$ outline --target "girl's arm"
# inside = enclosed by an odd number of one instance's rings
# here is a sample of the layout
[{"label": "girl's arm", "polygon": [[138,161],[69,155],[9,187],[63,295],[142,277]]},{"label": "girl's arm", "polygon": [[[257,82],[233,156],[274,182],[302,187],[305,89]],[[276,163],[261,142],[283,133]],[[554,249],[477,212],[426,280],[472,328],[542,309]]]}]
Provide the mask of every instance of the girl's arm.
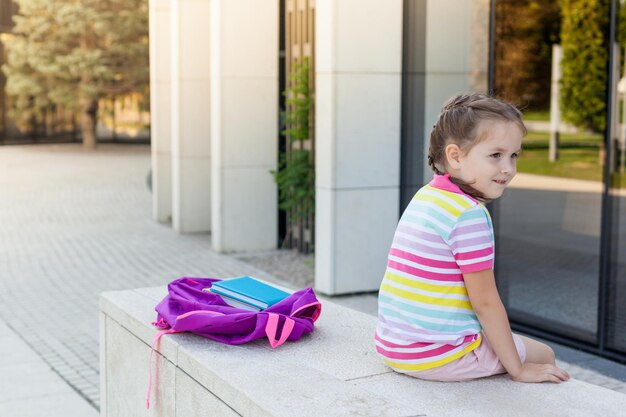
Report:
[{"label": "girl's arm", "polygon": [[559,382],[567,379],[567,374],[553,364],[542,364],[522,363],[517,352],[510,327],[507,314],[497,290],[493,270],[489,269],[474,273],[464,274],[464,280],[470,301],[483,328],[483,331],[504,367],[514,380],[522,382],[542,382],[546,381]]}]

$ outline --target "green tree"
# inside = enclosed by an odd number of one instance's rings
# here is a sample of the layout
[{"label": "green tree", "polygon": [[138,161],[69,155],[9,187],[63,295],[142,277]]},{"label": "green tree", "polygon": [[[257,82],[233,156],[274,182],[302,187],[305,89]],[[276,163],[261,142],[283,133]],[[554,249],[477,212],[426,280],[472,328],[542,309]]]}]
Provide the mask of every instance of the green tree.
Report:
[{"label": "green tree", "polygon": [[606,93],[608,54],[609,0],[562,0],[562,17],[561,41],[563,50],[560,104],[563,119],[575,126],[597,132],[603,131],[606,124]]},{"label": "green tree", "polygon": [[14,97],[12,113],[22,127],[28,126],[35,116],[50,107],[56,105],[79,113],[83,140],[85,148],[94,148],[96,143],[95,132],[99,99],[137,92],[146,93],[149,81],[147,0],[13,0],[18,4],[19,12],[14,18],[15,24],[11,36],[5,36],[3,40],[8,50],[8,60],[2,69],[7,77],[6,92]]},{"label": "green tree", "polygon": [[559,43],[561,16],[561,9],[559,3],[553,0],[500,0],[495,2],[496,28],[495,91],[499,96],[515,102],[525,108],[536,110],[544,110],[549,108],[551,75],[552,44]]}]

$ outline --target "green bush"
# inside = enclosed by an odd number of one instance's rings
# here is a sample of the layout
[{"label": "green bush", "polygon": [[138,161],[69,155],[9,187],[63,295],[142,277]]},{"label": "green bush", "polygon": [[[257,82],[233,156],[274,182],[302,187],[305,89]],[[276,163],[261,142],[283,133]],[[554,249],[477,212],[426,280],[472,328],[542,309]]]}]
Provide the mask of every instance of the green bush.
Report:
[{"label": "green bush", "polygon": [[560,104],[563,120],[580,128],[597,132],[601,132],[605,129],[606,121],[606,92],[608,57],[609,0],[562,0],[562,13],[561,42],[563,50]]},{"label": "green bush", "polygon": [[314,213],[315,207],[315,169],[311,151],[307,148],[307,144],[311,139],[311,113],[313,101],[309,79],[310,69],[309,59],[305,56],[300,62],[294,65],[289,75],[289,86],[285,92],[287,109],[283,114],[284,122],[286,127],[282,132],[287,138],[288,143],[286,152],[280,155],[278,169],[272,172],[279,191],[279,207],[288,213],[288,226],[286,241],[288,241],[289,235],[299,223]]}]

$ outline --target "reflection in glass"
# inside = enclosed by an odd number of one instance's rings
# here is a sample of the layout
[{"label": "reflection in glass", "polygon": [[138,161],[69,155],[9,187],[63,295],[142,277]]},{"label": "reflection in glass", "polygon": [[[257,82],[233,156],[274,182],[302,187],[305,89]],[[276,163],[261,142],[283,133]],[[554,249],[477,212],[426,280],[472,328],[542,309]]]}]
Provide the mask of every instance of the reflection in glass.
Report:
[{"label": "reflection in glass", "polygon": [[[626,192],[625,169],[623,160],[616,158],[620,162],[616,164],[612,173],[611,189],[612,203],[612,229],[611,233],[612,255],[608,295],[609,299],[608,318],[608,346],[626,353],[626,309],[624,308],[626,300]],[[616,156],[624,155],[624,148],[618,151]],[[624,132],[624,125],[622,119],[622,132]]]},{"label": "reflection in glass", "polygon": [[608,347],[626,353],[626,310],[624,306],[626,302],[626,104],[626,4],[621,0],[618,4],[619,9],[617,21],[617,41],[619,49],[618,55],[619,75],[620,80],[617,84],[615,94],[617,99],[616,114],[615,118],[617,122],[612,137],[612,163],[610,167],[611,220],[611,263],[608,294]]},{"label": "reflection in glass", "polygon": [[[523,107],[529,133],[525,141],[523,153],[518,163],[518,175],[497,205],[497,265],[496,274],[505,303],[513,320],[580,340],[596,343],[601,221],[603,187],[604,133],[606,118],[606,85],[608,54],[608,1],[582,8],[573,0],[558,2],[543,0],[507,1],[496,1],[496,57],[495,92]],[[553,68],[552,50],[555,43],[561,44],[562,56],[559,67]],[[561,122],[554,126],[559,135],[550,136],[551,102],[553,107],[552,118],[557,114]],[[559,76],[553,81],[553,69]],[[550,100],[555,93],[559,99]]]}]

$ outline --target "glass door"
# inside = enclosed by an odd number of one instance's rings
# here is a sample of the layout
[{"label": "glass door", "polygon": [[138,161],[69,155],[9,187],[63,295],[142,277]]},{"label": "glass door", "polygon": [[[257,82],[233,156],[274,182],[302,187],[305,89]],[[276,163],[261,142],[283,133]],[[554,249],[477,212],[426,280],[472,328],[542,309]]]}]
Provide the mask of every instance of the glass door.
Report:
[{"label": "glass door", "polygon": [[617,3],[616,23],[617,45],[615,51],[615,81],[612,86],[615,106],[614,115],[615,122],[612,126],[610,165],[608,170],[609,180],[609,214],[611,222],[608,235],[610,245],[609,250],[610,256],[607,283],[607,323],[606,348],[617,352],[623,357],[626,352],[626,286],[626,3],[622,0]]},{"label": "glass door", "polygon": [[606,114],[609,20],[608,1],[588,2],[587,8],[575,7],[575,2],[499,0],[495,2],[495,94],[515,103],[523,109],[528,132],[518,164],[518,175],[502,198],[495,204],[497,261],[496,274],[502,295],[512,321],[583,342],[597,343],[597,335],[601,237],[603,204]]}]

